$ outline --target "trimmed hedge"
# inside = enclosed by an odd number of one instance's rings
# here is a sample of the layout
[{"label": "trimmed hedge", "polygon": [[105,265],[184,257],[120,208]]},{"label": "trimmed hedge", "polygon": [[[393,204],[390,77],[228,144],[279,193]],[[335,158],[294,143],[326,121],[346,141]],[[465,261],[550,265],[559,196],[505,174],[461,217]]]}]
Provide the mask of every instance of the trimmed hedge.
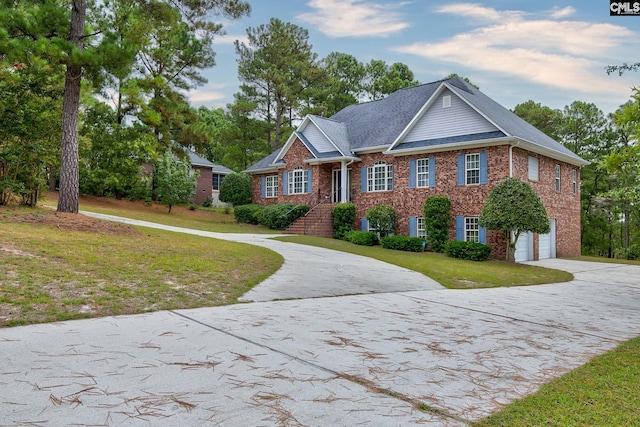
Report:
[{"label": "trimmed hedge", "polygon": [[491,247],[482,243],[461,241],[448,241],[445,246],[444,251],[447,256],[462,259],[476,261],[485,261],[489,259],[491,252]]},{"label": "trimmed hedge", "polygon": [[353,230],[353,224],[356,219],[356,206],[352,203],[342,203],[337,205],[333,209],[333,222],[334,238],[339,239],[344,239],[344,235],[348,232]]},{"label": "trimmed hedge", "polygon": [[357,245],[370,246],[375,246],[378,242],[378,237],[375,232],[355,231],[350,231],[344,234],[344,240]]},{"label": "trimmed hedge", "polygon": [[309,211],[309,207],[306,205],[297,205],[289,203],[283,203],[264,207],[262,214],[262,219],[261,224],[271,229],[282,230],[286,228],[299,218],[305,215]]},{"label": "trimmed hedge", "polygon": [[244,223],[257,225],[261,222],[264,206],[256,204],[247,204],[234,207],[234,215],[236,222],[240,223]]},{"label": "trimmed hedge", "polygon": [[416,237],[398,236],[388,236],[381,239],[380,243],[382,247],[388,249],[405,251],[414,252],[422,252],[424,240],[420,238]]}]

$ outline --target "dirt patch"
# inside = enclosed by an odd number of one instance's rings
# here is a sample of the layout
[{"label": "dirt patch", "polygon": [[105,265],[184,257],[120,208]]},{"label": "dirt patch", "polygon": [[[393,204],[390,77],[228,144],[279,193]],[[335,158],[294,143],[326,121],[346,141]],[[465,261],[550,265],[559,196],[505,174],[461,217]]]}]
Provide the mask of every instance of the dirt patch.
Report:
[{"label": "dirt patch", "polygon": [[131,225],[112,222],[89,217],[81,214],[62,213],[45,209],[27,210],[20,209],[16,210],[0,208],[0,221],[7,222],[23,223],[35,225],[41,225],[53,227],[63,230],[70,230],[115,235],[136,235],[143,234]]}]

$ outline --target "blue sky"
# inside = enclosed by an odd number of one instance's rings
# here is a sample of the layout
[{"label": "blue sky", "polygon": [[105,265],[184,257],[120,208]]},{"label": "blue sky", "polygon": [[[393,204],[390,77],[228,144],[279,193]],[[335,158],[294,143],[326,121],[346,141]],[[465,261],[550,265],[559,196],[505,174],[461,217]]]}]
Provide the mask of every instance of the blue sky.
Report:
[{"label": "blue sky", "polygon": [[226,35],[215,40],[216,66],[204,72],[210,83],[189,93],[192,105],[217,108],[233,102],[233,94],[240,90],[237,75],[237,58],[233,43],[237,39],[246,41],[246,29],[268,23],[271,16],[301,26],[309,31],[309,40],[320,59],[335,51],[351,54],[363,63],[377,58],[389,63],[402,62],[408,65],[422,84],[437,80],[454,73],[467,77],[485,93],[509,109],[530,99],[550,107],[561,109],[576,100],[596,103],[606,114],[612,112],[630,98],[632,86],[640,86],[640,72],[607,76],[604,66],[640,62],[640,16],[609,16],[609,2],[605,0],[536,1],[526,0],[496,0],[477,2],[464,2],[433,0],[250,0],[252,11],[250,16],[236,21],[223,22]]}]

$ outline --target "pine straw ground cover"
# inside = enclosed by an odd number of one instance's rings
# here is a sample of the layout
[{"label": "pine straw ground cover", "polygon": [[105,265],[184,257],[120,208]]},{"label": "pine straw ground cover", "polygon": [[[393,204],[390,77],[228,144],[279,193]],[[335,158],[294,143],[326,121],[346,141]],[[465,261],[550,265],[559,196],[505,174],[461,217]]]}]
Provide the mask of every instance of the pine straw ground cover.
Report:
[{"label": "pine straw ground cover", "polygon": [[237,302],[238,297],[278,269],[284,261],[279,254],[259,247],[207,238],[142,228],[102,221],[81,215],[57,213],[49,209],[14,208],[0,207],[0,326],[6,326],[90,317],[229,304]]}]

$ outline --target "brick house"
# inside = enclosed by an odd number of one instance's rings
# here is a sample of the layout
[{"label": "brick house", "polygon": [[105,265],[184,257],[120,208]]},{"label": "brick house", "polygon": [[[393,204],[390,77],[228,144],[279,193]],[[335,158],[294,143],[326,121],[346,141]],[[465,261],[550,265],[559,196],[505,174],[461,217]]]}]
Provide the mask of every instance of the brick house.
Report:
[{"label": "brick house", "polygon": [[193,202],[200,205],[208,198],[212,200],[213,205],[221,204],[218,199],[220,186],[224,177],[233,171],[223,166],[217,165],[202,157],[192,152],[188,152],[188,156],[191,164],[191,168],[195,171],[199,171],[199,176],[196,185],[196,191],[193,197]]},{"label": "brick house", "polygon": [[317,223],[295,231],[310,234],[329,235],[332,204],[351,201],[356,205],[360,229],[367,230],[366,211],[382,203],[392,205],[398,213],[396,234],[424,237],[423,208],[427,196],[444,194],[451,200],[451,239],[480,241],[491,246],[493,257],[504,258],[507,242],[503,233],[478,227],[478,217],[489,191],[502,180],[512,176],[530,184],[539,195],[551,220],[552,231],[546,235],[521,235],[516,254],[517,261],[580,255],[580,167],[589,163],[457,77],[396,91],[385,99],[349,106],[328,119],[311,115],[305,118],[283,146],[245,171],[252,175],[253,202],[265,205],[286,202],[307,204],[312,208],[309,216]]}]

